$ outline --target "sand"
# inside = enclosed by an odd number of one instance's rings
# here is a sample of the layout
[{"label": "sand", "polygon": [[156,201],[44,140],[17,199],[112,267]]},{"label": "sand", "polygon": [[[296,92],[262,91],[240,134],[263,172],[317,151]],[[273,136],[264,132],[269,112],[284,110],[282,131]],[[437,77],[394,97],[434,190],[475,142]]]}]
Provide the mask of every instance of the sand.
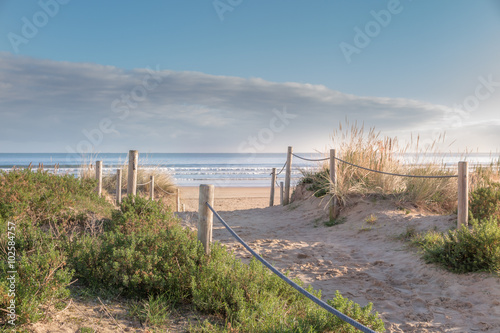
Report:
[{"label": "sand", "polygon": [[[324,224],[329,218],[324,206],[326,202],[314,197],[306,199],[309,195],[305,193],[301,195],[304,199],[296,201],[287,207],[276,206],[269,207],[269,188],[217,188],[215,196],[215,207],[221,215],[248,244],[270,262],[283,271],[290,271],[291,275],[322,291],[323,299],[333,298],[336,290],[363,306],[372,301],[375,310],[381,314],[388,332],[500,332],[500,278],[484,273],[459,275],[448,272],[432,264],[426,264],[415,250],[397,237],[411,228],[420,231],[431,229],[446,230],[456,223],[456,216],[442,216],[398,209],[392,202],[371,198],[358,198],[354,205],[341,212],[346,219],[344,224],[328,227]],[[186,226],[196,230],[197,188],[183,188],[183,200],[190,209],[182,215]],[[229,234],[219,223],[215,221],[213,237],[226,245],[246,262],[251,257]],[[373,222],[367,222],[371,216],[375,217]]]},{"label": "sand", "polygon": [[[270,199],[270,188],[256,187],[215,187],[215,195],[214,208],[217,210],[244,210],[269,207]],[[199,199],[199,187],[180,187],[181,204],[185,204],[186,211],[198,211]],[[274,204],[279,206],[280,202],[279,191],[276,189],[274,199]]]}]

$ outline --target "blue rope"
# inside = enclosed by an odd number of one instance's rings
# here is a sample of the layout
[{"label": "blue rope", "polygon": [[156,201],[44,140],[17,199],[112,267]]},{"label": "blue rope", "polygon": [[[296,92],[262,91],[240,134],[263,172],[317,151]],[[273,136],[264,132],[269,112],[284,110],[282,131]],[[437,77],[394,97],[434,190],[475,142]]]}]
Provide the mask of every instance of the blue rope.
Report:
[{"label": "blue rope", "polygon": [[330,159],[329,157],[317,159],[310,159],[302,157],[293,153],[291,154],[297,158],[307,161],[316,162],[321,161],[325,161]]},{"label": "blue rope", "polygon": [[413,175],[401,174],[385,172],[367,168],[365,167],[359,166],[336,157],[335,159],[341,162],[352,166],[355,167],[369,171],[381,174],[396,176],[402,177],[419,178],[456,178],[459,176],[457,175],[447,175],[439,176]]},{"label": "blue rope", "polygon": [[275,268],[253,250],[236,234],[222,218],[211,206],[208,202],[206,204],[219,220],[226,228],[252,255],[269,269],[283,280],[302,294],[329,312],[344,321],[361,331],[365,333],[376,333],[376,332],[361,324],[351,318],[340,312],[328,304],[310,293],[291,280]]}]

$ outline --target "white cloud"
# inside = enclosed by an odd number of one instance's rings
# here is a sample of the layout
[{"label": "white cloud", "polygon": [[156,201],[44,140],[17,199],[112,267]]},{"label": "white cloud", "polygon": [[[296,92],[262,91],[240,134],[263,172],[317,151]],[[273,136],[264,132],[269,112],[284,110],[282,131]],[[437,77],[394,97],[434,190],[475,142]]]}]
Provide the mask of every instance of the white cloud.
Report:
[{"label": "white cloud", "polygon": [[[292,82],[282,83],[271,82],[258,78],[244,78],[210,75],[202,73],[144,69],[127,70],[94,64],[59,62],[14,56],[7,53],[0,53],[0,151],[65,151],[67,146],[75,147],[83,140],[90,141],[83,133],[98,129],[101,121],[107,117],[117,132],[104,133],[96,151],[117,151],[127,147],[161,152],[237,151],[238,146],[250,137],[257,137],[275,116],[273,109],[282,110],[285,106],[289,114],[297,115],[282,131],[273,134],[273,142],[266,143],[264,151],[285,151],[287,145],[293,145],[299,150],[321,149],[329,143],[328,138],[339,122],[347,117],[370,126],[374,126],[384,134],[425,130],[439,127],[446,128],[443,120],[451,111],[450,107],[401,98],[361,97],[332,90],[322,85],[304,84]],[[480,136],[483,129],[471,126],[471,133]],[[496,142],[500,142],[498,132],[493,131]]]}]

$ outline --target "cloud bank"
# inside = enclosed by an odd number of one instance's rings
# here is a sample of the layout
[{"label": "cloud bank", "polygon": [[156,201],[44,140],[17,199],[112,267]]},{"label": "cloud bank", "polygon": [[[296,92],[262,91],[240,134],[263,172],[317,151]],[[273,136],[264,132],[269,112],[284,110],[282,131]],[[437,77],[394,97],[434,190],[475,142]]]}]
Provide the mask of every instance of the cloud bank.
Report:
[{"label": "cloud bank", "polygon": [[[292,145],[296,151],[310,151],[324,148],[330,144],[329,138],[340,121],[346,118],[375,127],[386,135],[427,132],[437,129],[446,129],[446,118],[453,110],[446,106],[407,99],[356,96],[332,90],[324,86],[291,82],[279,83],[256,78],[244,78],[212,75],[196,72],[179,72],[167,70],[169,64],[152,64],[150,68],[129,70],[95,64],[60,62],[15,56],[0,52],[0,152],[77,152],[88,149],[97,152],[123,152],[133,149],[149,152],[285,152],[287,146]],[[467,130],[474,136],[486,131],[499,143],[498,121],[489,124],[473,125]]]}]

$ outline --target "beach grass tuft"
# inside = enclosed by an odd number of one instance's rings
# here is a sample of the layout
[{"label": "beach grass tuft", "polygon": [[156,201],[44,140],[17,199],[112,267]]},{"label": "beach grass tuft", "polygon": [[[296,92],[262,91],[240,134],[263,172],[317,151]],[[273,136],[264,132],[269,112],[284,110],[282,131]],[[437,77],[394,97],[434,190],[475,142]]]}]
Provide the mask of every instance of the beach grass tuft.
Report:
[{"label": "beach grass tuft", "polygon": [[[336,184],[331,184],[329,173],[329,161],[321,165],[318,172],[303,172],[303,177],[300,183],[305,184],[319,196],[327,194],[335,195],[340,205],[346,206],[354,195],[379,194],[391,197],[401,205],[408,205],[438,212],[451,212],[456,205],[457,195],[457,183],[455,178],[413,178],[377,173],[350,165],[341,161],[336,162]],[[420,140],[418,136],[402,147],[396,137],[384,137],[373,128],[366,130],[364,125],[356,123],[351,124],[346,120],[345,124],[341,123],[332,136],[332,146],[336,149],[337,157],[349,163],[368,169],[382,171],[388,173],[400,175],[431,176],[449,176],[454,174],[455,170],[450,170],[444,167],[444,155],[438,152],[439,143],[444,140],[444,136],[440,137],[430,145],[424,148],[420,148]],[[403,155],[410,152],[414,154],[414,161],[406,164],[402,159]],[[424,159],[426,163],[420,163]]]}]

